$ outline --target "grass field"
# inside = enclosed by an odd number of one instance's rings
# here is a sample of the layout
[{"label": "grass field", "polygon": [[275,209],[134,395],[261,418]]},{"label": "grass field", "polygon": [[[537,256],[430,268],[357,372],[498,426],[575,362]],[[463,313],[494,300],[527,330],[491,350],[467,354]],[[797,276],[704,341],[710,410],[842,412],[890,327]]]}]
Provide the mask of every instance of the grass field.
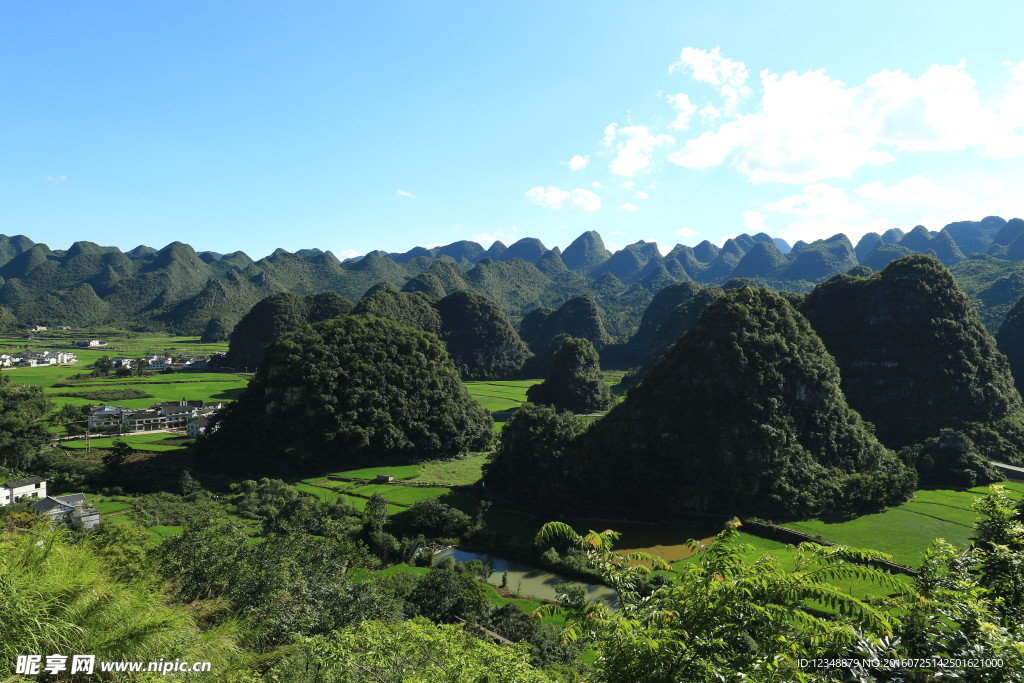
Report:
[{"label": "grass field", "polygon": [[419,474],[410,480],[414,482],[454,486],[465,485],[472,485],[481,479],[481,472],[483,465],[488,461],[489,453],[473,453],[463,458],[454,460],[441,460],[425,462],[419,466]]},{"label": "grass field", "polygon": [[88,447],[95,448],[110,448],[114,440],[119,439],[130,445],[134,449],[140,451],[157,452],[176,451],[191,447],[191,439],[174,439],[175,434],[164,432],[106,437],[93,437],[88,440],[82,439],[61,442],[61,447],[76,450],[84,450]]},{"label": "grass field", "polygon": [[470,395],[474,397],[482,407],[492,412],[513,411],[526,401],[526,392],[529,387],[542,381],[540,378],[533,380],[507,381],[480,381],[466,382],[466,387]]},{"label": "grass field", "polygon": [[[834,542],[855,547],[875,549],[892,555],[895,561],[916,567],[935,538],[942,538],[956,546],[964,547],[968,545],[977,516],[972,507],[973,501],[988,492],[988,487],[978,487],[968,490],[919,490],[914,499],[876,514],[865,515],[852,520],[833,523],[817,520],[788,523],[787,527],[823,537]],[[1005,482],[1007,491],[1018,500],[1024,495],[1024,484]]]},{"label": "grass field", "polygon": [[361,496],[369,497],[375,494],[380,494],[390,502],[408,505],[424,500],[440,497],[451,493],[451,489],[443,487],[411,487],[399,485],[383,484],[372,484],[351,489],[351,493]]}]

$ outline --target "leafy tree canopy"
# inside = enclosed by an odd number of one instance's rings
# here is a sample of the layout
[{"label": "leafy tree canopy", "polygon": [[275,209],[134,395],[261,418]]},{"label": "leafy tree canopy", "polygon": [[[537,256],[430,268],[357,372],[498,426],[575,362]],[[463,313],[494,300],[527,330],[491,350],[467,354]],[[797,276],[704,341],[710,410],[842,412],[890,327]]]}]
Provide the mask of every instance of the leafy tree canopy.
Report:
[{"label": "leafy tree canopy", "polygon": [[706,308],[696,325],[679,340],[628,399],[598,422],[571,451],[574,464],[566,496],[576,491],[581,504],[612,506],[615,500],[627,500],[638,509],[663,514],[680,509],[734,511],[740,510],[768,516],[804,515],[875,508],[904,499],[914,490],[915,476],[875,438],[840,392],[838,368],[807,321],[782,297],[766,289],[746,287],[729,291]]},{"label": "leafy tree canopy", "polygon": [[457,292],[447,296],[436,303],[435,307],[441,318],[441,330],[440,335],[463,379],[472,380],[490,379],[497,380],[517,377],[530,352],[504,314],[493,301],[484,296],[467,292]]},{"label": "leafy tree canopy", "polygon": [[529,387],[526,399],[534,403],[551,405],[557,409],[580,413],[589,413],[609,409],[614,403],[608,386],[604,381],[600,369],[598,355],[591,342],[585,339],[566,337],[554,357],[551,369],[546,379],[540,384]]},{"label": "leafy tree canopy", "polygon": [[801,307],[839,366],[843,390],[852,406],[875,425],[880,441],[895,449],[937,436],[944,427],[963,431],[986,457],[1016,462],[1024,450],[1024,405],[1013,383],[1008,363],[947,269],[932,256],[915,255],[895,260],[881,272],[865,278],[838,276],[817,287]]},{"label": "leafy tree canopy", "polygon": [[312,462],[339,466],[390,458],[422,460],[452,457],[465,452],[484,449],[490,444],[492,423],[485,411],[467,394],[441,342],[435,336],[368,315],[356,315],[319,322],[286,336],[270,347],[254,379],[236,402],[224,411],[202,449],[214,463],[245,471],[295,471]]}]

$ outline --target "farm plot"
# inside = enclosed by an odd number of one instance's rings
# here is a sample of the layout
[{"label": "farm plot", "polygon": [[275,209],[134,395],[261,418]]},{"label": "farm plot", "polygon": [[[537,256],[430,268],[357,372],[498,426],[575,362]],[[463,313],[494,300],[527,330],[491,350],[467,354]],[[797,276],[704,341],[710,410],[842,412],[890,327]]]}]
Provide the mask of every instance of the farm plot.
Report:
[{"label": "farm plot", "polygon": [[[834,542],[855,547],[876,549],[892,555],[895,561],[915,567],[921,562],[923,554],[936,538],[942,538],[956,546],[964,547],[969,544],[977,516],[972,507],[975,500],[989,491],[987,487],[977,487],[970,490],[919,490],[914,498],[898,506],[879,513],[866,515],[850,520],[835,523],[815,520],[787,523],[787,527],[823,537]],[[1024,486],[1009,483],[1006,490],[1019,499]]]}]

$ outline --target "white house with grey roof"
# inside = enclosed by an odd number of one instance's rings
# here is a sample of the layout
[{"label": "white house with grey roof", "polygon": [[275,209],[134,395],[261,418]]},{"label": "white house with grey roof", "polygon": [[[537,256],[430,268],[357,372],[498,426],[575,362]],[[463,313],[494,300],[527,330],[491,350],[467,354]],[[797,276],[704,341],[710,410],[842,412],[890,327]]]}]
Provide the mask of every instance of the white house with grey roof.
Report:
[{"label": "white house with grey roof", "polygon": [[0,485],[0,506],[12,505],[22,500],[31,500],[47,498],[46,481],[39,477],[29,477],[24,479],[10,481]]},{"label": "white house with grey roof", "polygon": [[50,517],[55,522],[70,526],[76,522],[81,522],[86,529],[92,529],[100,523],[100,514],[98,510],[85,505],[85,495],[81,493],[58,496],[50,496],[36,502],[31,507],[33,513]]}]

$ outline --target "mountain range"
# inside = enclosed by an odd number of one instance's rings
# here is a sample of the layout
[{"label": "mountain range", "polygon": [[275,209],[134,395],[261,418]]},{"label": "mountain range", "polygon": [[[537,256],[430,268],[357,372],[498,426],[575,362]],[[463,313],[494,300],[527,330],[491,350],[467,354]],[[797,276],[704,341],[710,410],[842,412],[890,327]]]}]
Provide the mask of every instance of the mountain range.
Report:
[{"label": "mountain range", "polygon": [[598,233],[589,230],[564,249],[548,248],[537,238],[524,238],[508,246],[499,241],[486,248],[476,242],[462,241],[429,249],[419,246],[403,253],[371,252],[360,258],[342,261],[329,251],[303,249],[293,253],[280,249],[257,261],[240,251],[224,254],[196,250],[178,241],[159,249],[141,245],[127,252],[80,240],[66,250],[53,250],[22,235],[0,235],[0,327],[12,328],[36,325],[111,326],[186,334],[200,334],[213,319],[228,330],[257,302],[275,293],[288,292],[304,295],[330,290],[356,302],[374,285],[385,281],[408,292],[421,292],[437,299],[461,290],[486,295],[514,320],[541,306],[556,308],[573,297],[589,295],[596,301],[609,334],[623,341],[636,329],[645,306],[666,286],[681,282],[721,285],[740,279],[782,291],[807,292],[818,282],[855,268],[879,270],[895,259],[913,253],[932,254],[949,268],[972,301],[989,331],[996,331],[1007,311],[1024,293],[1024,220],[994,217],[951,223],[937,232],[918,226],[907,232],[897,229],[864,235],[855,245],[843,234],[808,243],[799,241],[792,245],[763,233],[731,237],[720,247],[706,240],[692,247],[678,244],[664,255],[656,243],[640,241],[611,253]]}]

